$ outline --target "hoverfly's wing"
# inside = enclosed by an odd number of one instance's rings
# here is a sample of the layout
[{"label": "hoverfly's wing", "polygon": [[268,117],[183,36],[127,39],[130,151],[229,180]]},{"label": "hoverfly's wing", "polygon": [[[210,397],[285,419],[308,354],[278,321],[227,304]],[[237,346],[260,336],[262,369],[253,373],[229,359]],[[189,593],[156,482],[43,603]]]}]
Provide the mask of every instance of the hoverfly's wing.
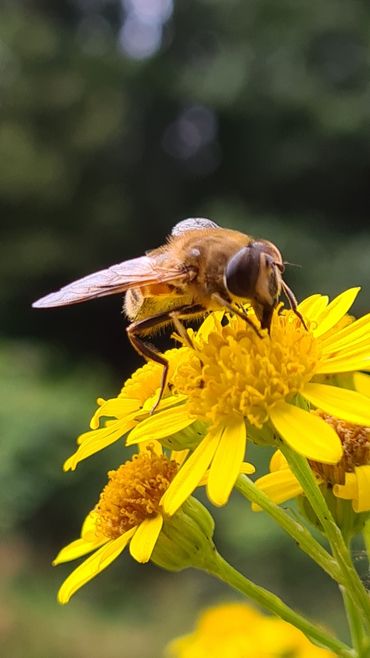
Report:
[{"label": "hoverfly's wing", "polygon": [[177,236],[182,234],[186,232],[201,229],[210,229],[208,228],[217,229],[221,229],[214,221],[207,218],[199,217],[193,217],[181,221],[174,226],[171,232],[171,236]]},{"label": "hoverfly's wing", "polygon": [[32,306],[36,308],[53,307],[69,305],[101,297],[126,291],[130,288],[143,286],[157,283],[177,281],[186,278],[186,274],[180,266],[176,267],[171,263],[171,267],[167,267],[160,257],[144,256],[126,261],[82,278],[34,302]]}]

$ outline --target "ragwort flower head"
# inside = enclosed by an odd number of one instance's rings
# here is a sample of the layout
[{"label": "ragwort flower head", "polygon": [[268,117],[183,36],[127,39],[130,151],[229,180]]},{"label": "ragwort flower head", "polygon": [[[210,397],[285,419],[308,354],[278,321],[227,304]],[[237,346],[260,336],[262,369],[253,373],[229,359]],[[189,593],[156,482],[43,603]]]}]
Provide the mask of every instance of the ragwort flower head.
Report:
[{"label": "ragwort flower head", "polygon": [[360,289],[356,288],[342,293],[330,303],[326,296],[315,295],[302,302],[298,307],[307,325],[307,330],[293,311],[278,309],[273,314],[270,334],[260,335],[246,322],[236,316],[228,317],[225,325],[217,313],[207,318],[197,333],[192,335],[193,347],[172,374],[171,381],[173,396],[177,403],[138,424],[129,435],[128,444],[139,442],[149,435],[159,440],[196,422],[203,421],[206,427],[205,437],[191,454],[178,475],[173,480],[162,501],[166,512],[173,513],[191,493],[209,468],[207,493],[214,504],[221,505],[226,502],[242,468],[247,438],[276,444],[276,436],[309,459],[335,465],[341,458],[344,449],[334,428],[317,415],[309,413],[310,408],[319,408],[346,421],[362,425],[370,425],[370,407],[368,397],[356,391],[334,385],[334,376],[370,367],[370,314],[356,321],[346,315]]},{"label": "ragwort flower head", "polygon": [[194,631],[190,634],[177,638],[170,643],[167,654],[169,658],[228,658],[284,658],[288,656],[292,658],[335,658],[333,653],[315,646],[297,629],[286,622],[280,619],[263,615],[249,605],[241,603],[229,603],[216,606],[205,611],[201,614]]},{"label": "ragwort flower head", "polygon": [[[335,430],[343,447],[343,456],[337,464],[326,464],[316,461],[310,460],[310,465],[336,520],[337,524],[350,535],[362,530],[363,525],[370,513],[370,427],[356,425],[332,416],[320,410],[313,412],[319,416]],[[286,459],[278,449],[274,454],[270,462],[270,473],[258,479],[255,484],[278,504],[293,498],[304,496],[302,487],[290,469]],[[313,512],[304,504],[303,509],[315,523]],[[256,511],[260,510],[254,503],[251,507]],[[351,503],[352,515],[347,507]]]},{"label": "ragwort flower head", "polygon": [[59,603],[67,603],[75,592],[110,565],[128,545],[132,557],[139,562],[144,563],[150,560],[169,570],[178,570],[191,566],[207,564],[208,553],[213,556],[212,536],[214,527],[213,521],[206,509],[195,498],[187,501],[172,520],[164,515],[160,500],[181,465],[176,460],[168,458],[162,451],[160,444],[148,444],[140,453],[109,473],[109,479],[94,510],[88,515],[83,525],[80,538],[63,548],[52,563],[55,565],[93,553],[69,575],[60,588],[58,596]]},{"label": "ragwort flower head", "polygon": [[[160,388],[163,367],[157,363],[149,362],[135,372],[125,383],[117,397],[106,400],[98,397],[98,408],[91,420],[90,425],[91,430],[80,435],[77,440],[78,448],[66,461],[64,465],[64,471],[75,470],[79,462],[89,457],[120,439],[143,419],[148,416],[153,405],[158,399]],[[170,378],[175,369],[186,355],[188,350],[184,348],[168,350],[165,354],[169,364],[169,372]],[[168,385],[158,407],[159,411],[178,401],[178,396],[174,400]],[[102,420],[109,418],[102,425]]]}]

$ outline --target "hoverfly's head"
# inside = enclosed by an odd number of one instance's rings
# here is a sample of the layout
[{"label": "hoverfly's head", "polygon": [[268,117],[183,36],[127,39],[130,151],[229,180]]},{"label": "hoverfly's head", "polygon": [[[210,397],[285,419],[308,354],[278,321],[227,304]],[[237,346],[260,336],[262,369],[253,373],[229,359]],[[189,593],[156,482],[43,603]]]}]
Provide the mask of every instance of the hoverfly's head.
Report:
[{"label": "hoverfly's head", "polygon": [[282,274],[284,267],[281,255],[277,247],[270,242],[261,240],[253,242],[241,249],[231,258],[226,266],[224,280],[226,288],[231,295],[244,299],[252,299],[264,306],[272,308],[276,305],[281,293],[282,283]]}]

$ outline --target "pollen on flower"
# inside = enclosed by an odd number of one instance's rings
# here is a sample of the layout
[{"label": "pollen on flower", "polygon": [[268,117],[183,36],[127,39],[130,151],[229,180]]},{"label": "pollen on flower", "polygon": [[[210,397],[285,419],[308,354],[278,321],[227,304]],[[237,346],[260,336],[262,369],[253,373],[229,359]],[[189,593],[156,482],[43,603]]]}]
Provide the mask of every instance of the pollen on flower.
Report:
[{"label": "pollen on flower", "polygon": [[320,357],[319,347],[312,334],[304,328],[302,324],[291,311],[284,311],[280,314],[275,310],[272,322],[270,334],[266,333],[261,337],[243,320],[233,315],[226,326],[220,325],[203,339],[200,330],[199,343],[199,351],[194,351],[192,356],[177,369],[172,381],[179,392],[187,395],[189,412],[197,417],[214,423],[230,415],[240,414],[256,427],[261,428],[268,418],[270,407],[275,403],[295,395],[312,377]]},{"label": "pollen on flower", "polygon": [[128,530],[144,521],[157,515],[160,509],[159,502],[177,471],[176,461],[167,459],[163,454],[157,455],[152,446],[148,446],[146,450],[136,455],[118,468],[108,473],[109,481],[102,492],[95,510],[97,514],[97,531],[107,537],[114,539],[119,537]]},{"label": "pollen on flower", "polygon": [[333,427],[340,439],[343,446],[343,457],[337,464],[333,465],[318,463],[320,462],[310,461],[312,469],[325,481],[331,485],[345,483],[345,473],[354,472],[355,468],[361,466],[370,464],[370,427],[356,425],[339,419],[326,413],[321,410],[316,410],[314,415],[319,415],[326,422]]}]

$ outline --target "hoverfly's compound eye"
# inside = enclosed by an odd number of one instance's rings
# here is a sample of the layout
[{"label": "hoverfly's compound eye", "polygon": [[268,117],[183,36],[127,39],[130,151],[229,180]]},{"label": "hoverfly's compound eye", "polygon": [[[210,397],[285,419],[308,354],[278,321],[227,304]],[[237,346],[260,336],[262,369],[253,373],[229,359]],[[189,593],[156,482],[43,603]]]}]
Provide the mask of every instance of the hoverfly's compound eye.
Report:
[{"label": "hoverfly's compound eye", "polygon": [[252,245],[240,249],[230,260],[226,267],[225,274],[225,284],[228,291],[232,294],[242,298],[253,297],[259,273],[260,265],[261,250]]}]

